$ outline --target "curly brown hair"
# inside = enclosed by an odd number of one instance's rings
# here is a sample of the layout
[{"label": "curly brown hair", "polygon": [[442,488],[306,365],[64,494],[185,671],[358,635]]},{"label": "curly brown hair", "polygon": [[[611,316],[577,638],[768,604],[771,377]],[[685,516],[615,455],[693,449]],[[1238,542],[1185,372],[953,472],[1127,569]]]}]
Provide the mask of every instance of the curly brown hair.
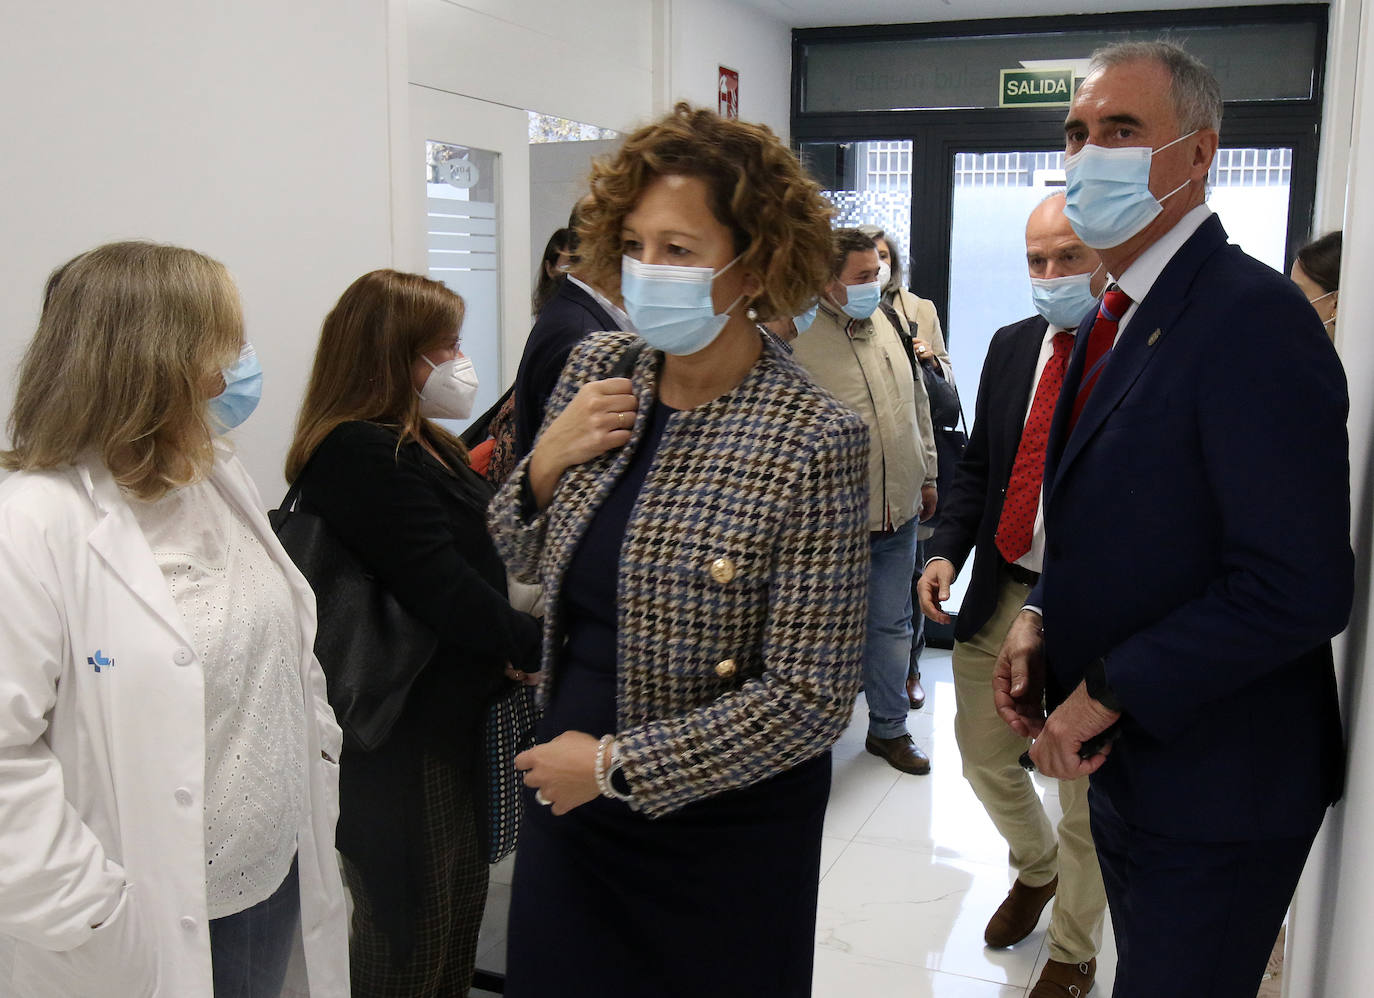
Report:
[{"label": "curly brown hair", "polygon": [[590,181],[591,198],[579,208],[580,270],[594,286],[617,296],[620,288],[623,221],[636,205],[647,185],[658,176],[677,175],[700,177],[707,186],[713,215],[732,232],[741,268],[759,274],[763,291],[750,303],[763,321],[802,313],[830,280],[831,216],[834,210],[794,155],[766,126],[725,119],[710,111],[679,102],[668,116],[629,135],[615,154],[594,163]]}]

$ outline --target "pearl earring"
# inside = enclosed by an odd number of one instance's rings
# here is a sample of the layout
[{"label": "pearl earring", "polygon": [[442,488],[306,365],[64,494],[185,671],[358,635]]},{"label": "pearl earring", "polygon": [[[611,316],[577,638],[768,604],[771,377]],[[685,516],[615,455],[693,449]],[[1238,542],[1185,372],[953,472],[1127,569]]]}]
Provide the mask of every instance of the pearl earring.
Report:
[{"label": "pearl earring", "polygon": [[754,307],[751,306],[746,309],[746,317],[751,321],[758,321],[758,313]]}]

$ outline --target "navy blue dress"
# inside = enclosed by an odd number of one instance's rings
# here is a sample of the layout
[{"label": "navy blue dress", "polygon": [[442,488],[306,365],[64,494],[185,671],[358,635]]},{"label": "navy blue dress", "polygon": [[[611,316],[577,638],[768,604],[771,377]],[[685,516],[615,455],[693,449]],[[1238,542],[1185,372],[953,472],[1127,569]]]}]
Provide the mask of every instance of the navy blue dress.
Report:
[{"label": "navy blue dress", "polygon": [[[637,996],[789,997],[810,995],[822,826],[831,781],[828,751],[768,780],[701,800],[657,819],[646,818],[619,801],[600,797],[560,817],[528,797],[516,862],[508,933],[506,995],[518,998],[633,998]],[[571,729],[599,736],[616,730],[616,593],[621,539],[673,410],[657,401],[636,454],[590,525],[567,571],[562,614],[565,638],[555,690],[536,734],[541,743]]]}]

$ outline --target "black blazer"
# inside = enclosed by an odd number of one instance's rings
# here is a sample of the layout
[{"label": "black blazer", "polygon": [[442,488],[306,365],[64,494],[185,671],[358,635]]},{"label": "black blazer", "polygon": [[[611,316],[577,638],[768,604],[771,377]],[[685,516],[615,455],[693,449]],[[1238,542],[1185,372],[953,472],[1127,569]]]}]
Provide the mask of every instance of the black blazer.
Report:
[{"label": "black blazer", "polygon": [[516,453],[518,459],[529,452],[543,420],[546,406],[573,347],[591,332],[619,330],[620,326],[588,293],[570,280],[564,279],[554,295],[539,313],[528,337],[514,384],[515,403]]},{"label": "black blazer", "polygon": [[465,466],[449,471],[413,441],[397,449],[397,432],[370,422],[347,422],[335,428],[319,446],[301,474],[300,509],[323,517],[337,536],[405,607],[438,636],[436,653],[419,678],[389,740],[375,752],[345,752],[340,762],[340,813],[336,846],[363,873],[380,925],[400,947],[407,947],[420,870],[418,855],[422,800],[421,759],[430,752],[454,762],[472,792],[477,793],[476,765],[486,700],[501,684],[504,663],[537,670],[542,629],[534,618],[511,608],[506,598],[504,567],[487,532],[484,513],[491,486]]},{"label": "black blazer", "polygon": [[1071,433],[1067,420],[1084,365],[1086,320],[1072,354],[1050,435],[1045,476],[1046,558],[1032,601],[1043,608],[1049,678],[1060,693],[1075,689],[1089,663],[1104,656],[1107,681],[1124,706],[1123,735],[1092,781],[1127,822],[1156,835],[1191,840],[1233,841],[1309,834],[1341,787],[1342,736],[1329,638],[1346,627],[1353,596],[1345,378],[1337,356],[1310,304],[1290,280],[1229,244],[1220,221],[1213,215],[1175,253],[1125,328]]},{"label": "black blazer", "polygon": [[999,329],[990,342],[982,371],[969,442],[964,455],[956,469],[949,495],[940,497],[941,519],[932,538],[926,542],[926,557],[944,557],[961,571],[970,552],[975,550],[973,573],[955,624],[954,638],[966,642],[982,628],[996,608],[1003,559],[997,549],[994,539],[1020,439],[1039,353],[1048,327],[1045,319],[1037,315]]}]

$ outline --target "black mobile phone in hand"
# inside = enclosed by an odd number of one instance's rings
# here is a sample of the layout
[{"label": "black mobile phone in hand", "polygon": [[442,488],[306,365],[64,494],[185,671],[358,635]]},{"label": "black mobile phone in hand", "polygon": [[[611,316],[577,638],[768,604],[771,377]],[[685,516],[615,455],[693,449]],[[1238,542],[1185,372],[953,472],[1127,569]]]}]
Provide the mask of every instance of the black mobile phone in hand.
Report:
[{"label": "black mobile phone in hand", "polygon": [[[1121,735],[1120,720],[1118,719],[1107,728],[1090,738],[1081,745],[1078,754],[1080,759],[1088,759],[1100,753],[1105,746],[1115,741]],[[1035,772],[1035,767],[1028,750],[1020,756],[1018,761],[1022,768],[1029,772]]]}]

